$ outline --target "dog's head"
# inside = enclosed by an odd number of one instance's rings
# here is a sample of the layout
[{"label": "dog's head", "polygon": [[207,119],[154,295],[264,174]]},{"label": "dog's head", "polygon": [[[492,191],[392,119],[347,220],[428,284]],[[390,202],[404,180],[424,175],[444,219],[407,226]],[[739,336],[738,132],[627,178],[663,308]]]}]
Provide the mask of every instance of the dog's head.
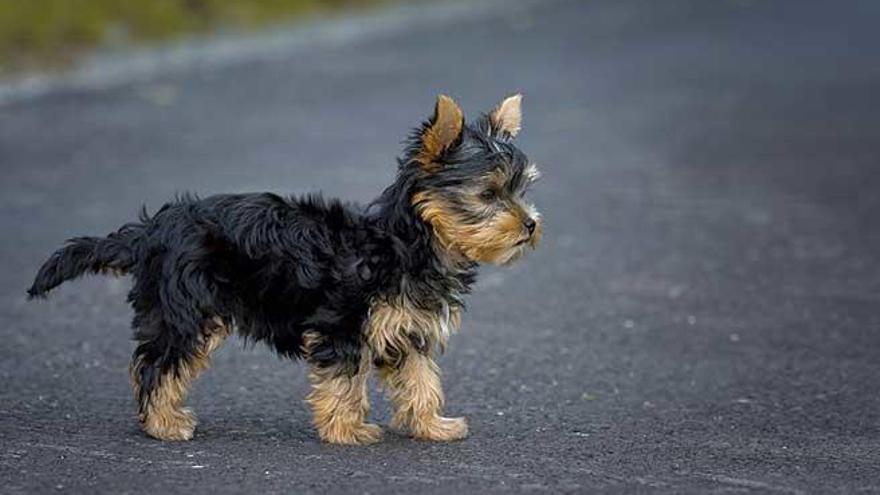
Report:
[{"label": "dog's head", "polygon": [[542,235],[541,215],[524,197],[528,187],[540,177],[537,168],[512,142],[521,127],[521,95],[516,94],[504,100],[490,112],[471,123],[466,123],[460,108],[450,97],[442,95],[438,97],[433,116],[413,133],[410,139],[407,154],[401,165],[413,178],[410,200],[421,220],[430,225],[438,245],[457,257],[464,257],[467,261],[506,264],[520,257],[527,247],[535,248]]}]

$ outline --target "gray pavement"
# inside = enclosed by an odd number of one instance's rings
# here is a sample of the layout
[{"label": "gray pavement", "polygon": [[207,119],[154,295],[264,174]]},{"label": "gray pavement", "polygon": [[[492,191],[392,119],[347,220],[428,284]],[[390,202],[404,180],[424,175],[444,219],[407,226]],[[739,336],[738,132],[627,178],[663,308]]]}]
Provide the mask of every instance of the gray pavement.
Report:
[{"label": "gray pavement", "polygon": [[[286,55],[182,72],[102,90],[53,92],[40,98],[0,107],[0,270],[0,493],[465,493],[513,491],[633,493],[880,493],[880,131],[880,4],[875,2],[727,1],[596,1],[517,4],[332,44],[316,44]],[[68,236],[104,233],[133,218],[142,203],[154,210],[177,192],[314,191],[366,202],[390,180],[403,134],[429,112],[436,92],[450,93],[471,117],[515,90],[525,93],[521,146],[542,166],[545,177],[532,195],[546,217],[544,246],[514,268],[485,270],[459,334],[442,360],[450,414],[469,416],[472,435],[460,444],[421,443],[390,433],[382,444],[359,448],[320,445],[302,399],[308,389],[302,364],[281,361],[263,347],[225,346],[190,398],[202,422],[191,443],[160,444],[138,433],[126,372],[131,344],[125,280],[93,278],[64,286],[45,302],[27,303],[23,293],[41,260]],[[373,416],[387,424],[388,404],[375,392]]]}]

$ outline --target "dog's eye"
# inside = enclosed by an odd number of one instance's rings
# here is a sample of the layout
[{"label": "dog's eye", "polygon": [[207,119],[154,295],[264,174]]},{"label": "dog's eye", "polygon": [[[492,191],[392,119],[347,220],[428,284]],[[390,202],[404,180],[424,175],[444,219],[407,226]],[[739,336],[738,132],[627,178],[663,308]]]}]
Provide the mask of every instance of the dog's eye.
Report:
[{"label": "dog's eye", "polygon": [[481,199],[485,200],[486,201],[490,201],[494,200],[497,196],[497,194],[495,190],[490,188],[483,191],[480,194]]}]

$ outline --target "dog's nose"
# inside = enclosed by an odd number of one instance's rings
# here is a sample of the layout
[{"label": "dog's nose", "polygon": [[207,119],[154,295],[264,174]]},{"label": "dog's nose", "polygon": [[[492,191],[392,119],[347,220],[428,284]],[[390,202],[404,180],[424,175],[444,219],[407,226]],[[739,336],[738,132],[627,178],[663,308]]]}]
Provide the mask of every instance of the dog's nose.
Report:
[{"label": "dog's nose", "polygon": [[534,233],[536,226],[536,222],[533,218],[529,217],[523,221],[523,224],[528,231],[530,235]]}]

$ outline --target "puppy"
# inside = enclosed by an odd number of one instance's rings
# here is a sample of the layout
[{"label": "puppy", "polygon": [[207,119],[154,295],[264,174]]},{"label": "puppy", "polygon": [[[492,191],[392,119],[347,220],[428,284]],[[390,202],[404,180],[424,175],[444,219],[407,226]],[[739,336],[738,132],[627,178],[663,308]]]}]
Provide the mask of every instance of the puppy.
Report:
[{"label": "puppy", "polygon": [[450,97],[440,95],[432,117],[409,135],[395,181],[364,208],[315,195],[297,198],[265,193],[217,195],[205,198],[182,197],[104,237],[72,238],[41,266],[28,296],[41,297],[63,282],[87,273],[130,274],[134,280],[128,299],[134,311],[135,348],[130,369],[141,425],[149,436],[168,441],[192,439],[196,422],[193,413],[183,405],[190,384],[209,364],[211,355],[233,331],[252,341],[265,342],[283,356],[304,359],[310,367],[311,391],[308,396],[319,438],[329,443],[364,444],[379,441],[383,430],[368,421],[367,376],[375,367],[396,409],[391,425],[419,439],[445,441],[463,439],[469,431],[465,419],[443,417],[443,395],[435,354],[459,326],[464,296],[469,292],[479,263],[508,264],[538,244],[543,229],[540,215],[523,197],[539,171],[511,141],[521,128],[521,95],[511,96],[471,124],[465,122],[461,109]]}]

